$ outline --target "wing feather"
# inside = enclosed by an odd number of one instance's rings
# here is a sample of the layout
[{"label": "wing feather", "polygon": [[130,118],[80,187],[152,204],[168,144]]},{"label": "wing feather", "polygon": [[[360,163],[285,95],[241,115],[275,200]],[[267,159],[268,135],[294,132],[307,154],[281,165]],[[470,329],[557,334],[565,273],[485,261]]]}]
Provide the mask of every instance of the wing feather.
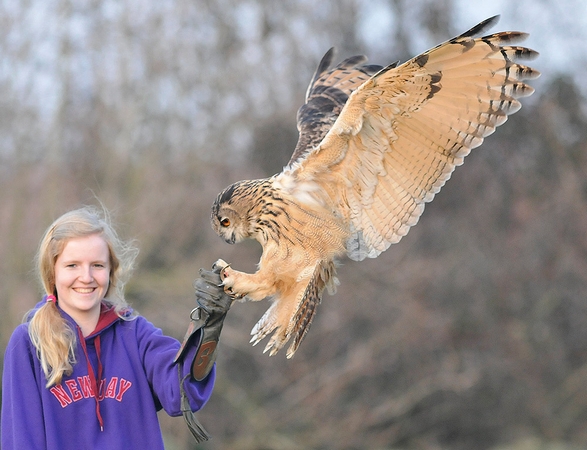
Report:
[{"label": "wing feather", "polygon": [[332,48],[324,55],[317,69],[307,90],[305,104],[298,111],[297,120],[299,135],[298,142],[288,165],[291,165],[320,143],[334,123],[351,94],[374,74],[380,70],[381,66],[364,64],[368,58],[362,55],[354,56],[346,59],[333,68],[329,70],[336,49]]},{"label": "wing feather", "polygon": [[[295,153],[290,165],[284,172],[296,180],[295,187],[310,182],[325,187],[315,193],[328,192],[320,200],[346,220],[351,236],[346,246],[349,257],[360,260],[366,257],[375,257],[406,234],[423,212],[425,203],[431,201],[465,157],[522,105],[517,99],[532,94],[533,89],[522,81],[539,77],[539,72],[515,61],[537,57],[537,53],[525,47],[505,45],[523,40],[528,35],[518,32],[503,32],[476,38],[477,33],[498,21],[494,16],[464,33],[396,67],[392,65],[380,70],[365,82],[357,78],[340,76],[340,84],[349,83],[351,94],[329,131],[315,148]],[[319,76],[310,92],[319,92]],[[331,72],[322,81],[330,80]],[[363,82],[357,87],[356,80]]]}]

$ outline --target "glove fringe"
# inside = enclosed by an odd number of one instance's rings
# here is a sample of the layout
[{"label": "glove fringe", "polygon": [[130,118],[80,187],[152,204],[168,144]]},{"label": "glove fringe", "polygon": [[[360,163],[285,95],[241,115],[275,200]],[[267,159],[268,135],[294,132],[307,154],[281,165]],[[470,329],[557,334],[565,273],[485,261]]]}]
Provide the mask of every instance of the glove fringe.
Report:
[{"label": "glove fringe", "polygon": [[204,429],[203,425],[199,422],[191,408],[184,386],[184,383],[191,374],[189,374],[182,378],[181,375],[181,365],[178,365],[178,370],[180,382],[181,400],[181,410],[185,421],[192,435],[195,439],[197,443],[205,442],[211,439],[211,435]]}]

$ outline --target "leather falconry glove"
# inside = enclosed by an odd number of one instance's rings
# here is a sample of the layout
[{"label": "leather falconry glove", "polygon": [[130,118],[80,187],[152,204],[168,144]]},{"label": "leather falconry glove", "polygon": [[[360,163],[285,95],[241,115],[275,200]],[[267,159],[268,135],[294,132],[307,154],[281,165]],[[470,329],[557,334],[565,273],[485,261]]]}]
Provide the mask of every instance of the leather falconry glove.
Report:
[{"label": "leather falconry glove", "polygon": [[191,365],[191,376],[198,381],[203,380],[210,372],[216,359],[216,350],[225,317],[233,302],[233,298],[224,291],[220,274],[223,266],[220,260],[212,266],[212,271],[200,269],[200,277],[194,282],[195,294],[198,305],[190,314],[191,321],[180,349],[175,358],[176,363],[182,359],[192,345],[196,344],[199,337],[198,349]]},{"label": "leather falconry glove", "polygon": [[190,367],[190,373],[182,377],[181,365],[178,365],[178,370],[181,394],[181,410],[190,432],[198,443],[206,441],[211,437],[198,420],[191,408],[184,386],[184,381],[190,376],[198,381],[202,380],[210,373],[216,358],[216,349],[224,320],[233,300],[229,295],[224,292],[220,272],[227,264],[220,260],[212,266],[212,271],[200,269],[200,277],[194,283],[196,298],[198,305],[190,314],[191,321],[180,348],[173,363],[178,363],[184,359],[187,352],[192,346],[197,345],[197,350]]}]

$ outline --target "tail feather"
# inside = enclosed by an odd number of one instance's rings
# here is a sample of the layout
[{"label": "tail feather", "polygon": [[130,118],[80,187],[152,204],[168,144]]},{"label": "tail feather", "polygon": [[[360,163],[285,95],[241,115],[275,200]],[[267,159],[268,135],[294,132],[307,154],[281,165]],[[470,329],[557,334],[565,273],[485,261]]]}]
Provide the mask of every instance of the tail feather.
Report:
[{"label": "tail feather", "polygon": [[307,286],[305,290],[297,311],[292,321],[293,326],[289,334],[288,338],[293,336],[293,341],[287,351],[286,355],[288,359],[293,357],[298,348],[308,331],[317,310],[317,306],[321,303],[321,299],[325,286],[324,282],[320,276],[320,266],[318,266],[310,282]]},{"label": "tail feather", "polygon": [[288,336],[293,336],[293,341],[286,354],[286,358],[292,358],[303,340],[309,329],[326,288],[331,295],[335,293],[338,282],[336,275],[336,266],[334,261],[328,261],[317,265],[313,275],[305,290],[295,315],[290,325],[293,325],[291,330],[289,331]]}]

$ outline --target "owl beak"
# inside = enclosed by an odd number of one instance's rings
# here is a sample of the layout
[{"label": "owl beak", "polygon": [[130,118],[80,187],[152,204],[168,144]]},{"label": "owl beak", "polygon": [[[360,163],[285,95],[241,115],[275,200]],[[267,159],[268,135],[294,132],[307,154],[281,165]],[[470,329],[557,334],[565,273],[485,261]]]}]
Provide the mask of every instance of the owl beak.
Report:
[{"label": "owl beak", "polygon": [[233,232],[229,237],[224,240],[229,244],[235,244],[236,240],[235,234]]}]

